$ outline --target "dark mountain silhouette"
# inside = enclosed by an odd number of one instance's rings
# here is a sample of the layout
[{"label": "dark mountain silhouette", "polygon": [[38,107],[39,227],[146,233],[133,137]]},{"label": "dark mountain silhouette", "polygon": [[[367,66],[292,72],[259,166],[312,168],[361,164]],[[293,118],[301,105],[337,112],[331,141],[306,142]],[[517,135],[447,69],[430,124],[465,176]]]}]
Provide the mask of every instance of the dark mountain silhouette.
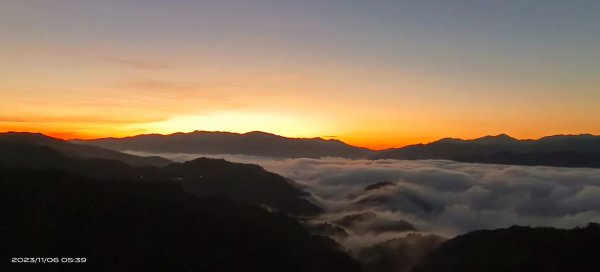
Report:
[{"label": "dark mountain silhouette", "polygon": [[195,194],[203,196],[210,195],[225,195],[232,198],[252,203],[265,205],[297,215],[313,215],[321,213],[323,210],[305,199],[309,194],[297,189],[292,181],[281,176],[267,171],[257,165],[249,164],[233,163],[220,159],[200,158],[183,163],[172,164],[159,170],[163,179],[174,180],[186,190]]},{"label": "dark mountain silhouette", "polygon": [[[166,182],[145,182],[109,179],[94,179],[58,170],[25,170],[0,167],[0,257],[4,260],[0,264],[0,271],[262,271],[322,271],[362,271],[360,264],[341,251],[335,242],[325,237],[311,235],[297,222],[283,213],[267,211],[257,206],[234,201],[221,197],[199,197],[186,193],[177,184]],[[86,257],[86,264],[14,264],[10,262],[12,257]]]},{"label": "dark mountain silhouette", "polygon": [[496,136],[488,136],[472,140],[465,140],[448,138],[427,144],[412,145],[401,148],[385,150],[370,157],[372,159],[404,159],[408,160],[419,159],[445,159],[463,162],[508,164],[521,165],[539,165],[573,167],[600,167],[600,136],[587,135],[561,135],[545,137],[537,140],[518,140],[504,134]]},{"label": "dark mountain silhouette", "polygon": [[196,131],[189,133],[178,133],[166,135],[153,134],[122,138],[109,138],[90,140],[73,140],[72,143],[82,143],[100,146],[106,148],[124,151],[140,151],[156,153],[216,154],[234,154],[291,158],[305,157],[310,158],[316,158],[328,156],[350,158],[363,158],[369,156],[373,151],[368,149],[352,146],[337,140],[327,140],[320,138],[288,138],[264,132],[251,132],[242,134],[225,132]]},{"label": "dark mountain silhouette", "polygon": [[69,157],[87,159],[93,158],[96,159],[107,159],[116,160],[127,163],[134,166],[165,166],[173,162],[169,160],[158,156],[146,157],[138,156],[127,154],[112,150],[90,145],[75,144],[62,140],[37,133],[17,132],[8,132],[6,133],[0,133],[0,142],[16,142],[33,144],[50,147]]},{"label": "dark mountain silhouette", "polygon": [[586,134],[580,135],[562,135],[550,136],[534,140],[518,140],[505,134],[484,137],[472,140],[465,140],[453,138],[446,138],[427,144],[410,145],[405,147],[376,151],[349,145],[337,140],[326,140],[319,138],[287,138],[263,132],[253,132],[242,134],[223,132],[196,131],[189,133],[178,133],[167,135],[153,134],[122,138],[107,138],[91,140],[73,140],[72,143],[83,143],[123,151],[139,151],[153,153],[221,154],[234,154],[294,158],[304,157],[315,158],[328,156],[349,158],[394,159],[412,160],[417,159],[445,159],[463,162],[509,164],[516,165],[536,165],[574,167],[600,167],[600,136]]},{"label": "dark mountain silhouette", "polygon": [[378,243],[368,247],[362,248],[355,254],[358,259],[362,260],[366,271],[373,272],[405,272],[409,271],[414,267],[422,262],[425,258],[439,247],[446,239],[446,238],[432,234],[411,233],[405,236]]},{"label": "dark mountain silhouette", "polygon": [[53,169],[67,171],[91,178],[102,178],[123,179],[142,182],[166,182],[178,184],[187,191],[201,196],[222,195],[238,200],[266,206],[295,215],[314,215],[322,212],[321,208],[304,199],[308,194],[296,188],[293,182],[276,174],[271,173],[256,165],[233,163],[221,160],[202,158],[184,163],[174,163],[164,167],[147,166],[143,167],[134,167],[119,161],[104,159],[81,159],[68,157],[53,148],[26,143],[8,142],[0,142],[0,166],[23,169],[42,170]]},{"label": "dark mountain silhouette", "polygon": [[68,171],[84,175],[89,177],[102,178],[129,178],[133,179],[138,177],[146,171],[149,171],[158,168],[150,166],[137,168],[120,161],[104,159],[80,159],[68,157],[62,153],[50,147],[18,142],[0,142],[0,166],[23,169],[54,169]]},{"label": "dark mountain silhouette", "polygon": [[581,272],[598,271],[600,264],[600,224],[591,223],[587,227],[568,230],[551,228],[512,227],[507,229],[477,231],[458,236],[444,243],[418,267],[411,271],[415,272],[443,272],[447,271],[476,272],[536,271],[553,272]]}]

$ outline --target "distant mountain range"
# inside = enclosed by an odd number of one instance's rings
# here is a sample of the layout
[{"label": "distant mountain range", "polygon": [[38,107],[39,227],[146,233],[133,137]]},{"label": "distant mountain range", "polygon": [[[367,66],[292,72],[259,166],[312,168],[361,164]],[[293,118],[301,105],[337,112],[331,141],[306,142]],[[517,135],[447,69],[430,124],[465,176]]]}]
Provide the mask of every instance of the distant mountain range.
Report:
[{"label": "distant mountain range", "polygon": [[78,140],[66,141],[35,133],[8,132],[0,134],[0,142],[17,142],[35,144],[50,147],[68,157],[85,159],[90,158],[100,158],[120,161],[133,166],[165,166],[171,164],[170,160],[156,156],[145,157],[128,154],[116,151],[137,151],[151,153],[223,154],[234,154],[283,158],[305,158],[338,157],[356,159],[398,159],[403,160],[440,159],[476,163],[489,163],[515,165],[533,165],[575,167],[600,167],[600,136],[586,134],[578,135],[560,135],[544,137],[536,140],[519,140],[503,134],[470,140],[447,138],[426,144],[420,144],[377,151],[350,145],[337,140],[326,140],[319,138],[289,138],[262,132],[253,132],[242,134],[223,132],[196,131],[189,133],[178,133],[167,135],[153,134],[122,138],[106,138],[91,140]]},{"label": "distant mountain range", "polygon": [[463,162],[523,165],[538,165],[572,167],[600,167],[600,136],[586,134],[580,135],[560,135],[544,137],[537,140],[518,140],[502,133],[496,136],[488,136],[472,140],[467,140],[448,138],[427,144],[420,144],[381,151],[369,157],[371,159],[400,159],[405,160],[428,159],[443,159]]},{"label": "distant mountain range", "polygon": [[195,131],[188,133],[178,133],[167,135],[152,134],[121,138],[106,138],[91,140],[72,140],[73,143],[94,145],[106,148],[123,151],[140,151],[154,153],[176,153],[199,154],[233,154],[290,158],[316,158],[329,156],[349,158],[364,158],[370,156],[374,151],[364,148],[352,146],[337,140],[327,140],[320,138],[288,138],[268,133],[256,131],[242,134],[226,132]]},{"label": "distant mountain range", "polygon": [[303,158],[338,157],[356,159],[396,159],[405,160],[428,159],[440,159],[464,162],[518,165],[536,165],[574,167],[600,167],[600,136],[586,134],[578,135],[562,135],[550,136],[534,140],[519,140],[503,134],[470,140],[447,138],[427,144],[420,144],[378,151],[350,145],[337,140],[326,140],[319,138],[289,138],[262,132],[251,132],[243,134],[224,132],[195,131],[190,133],[178,133],[167,135],[150,134],[123,138],[106,138],[91,140],[73,140],[72,143],[83,143],[123,151],[139,151],[151,153],[223,154],[234,154],[288,158]]}]

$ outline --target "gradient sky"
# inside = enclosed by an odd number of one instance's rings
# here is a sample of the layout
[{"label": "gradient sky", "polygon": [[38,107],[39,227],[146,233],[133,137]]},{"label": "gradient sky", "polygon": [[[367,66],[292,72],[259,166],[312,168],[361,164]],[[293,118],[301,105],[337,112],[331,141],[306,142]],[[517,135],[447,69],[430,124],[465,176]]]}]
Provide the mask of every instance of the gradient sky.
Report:
[{"label": "gradient sky", "polygon": [[20,0],[0,2],[0,131],[16,130],[42,132],[65,138],[79,137],[83,138],[200,130],[216,130],[240,132],[260,130],[293,137],[333,136],[353,144],[379,148],[426,142],[447,136],[469,138],[492,134],[507,133],[519,138],[533,138],[553,134],[600,133],[600,1],[512,0],[401,1],[327,0],[302,1],[264,0],[166,1],[66,0],[40,1]]}]

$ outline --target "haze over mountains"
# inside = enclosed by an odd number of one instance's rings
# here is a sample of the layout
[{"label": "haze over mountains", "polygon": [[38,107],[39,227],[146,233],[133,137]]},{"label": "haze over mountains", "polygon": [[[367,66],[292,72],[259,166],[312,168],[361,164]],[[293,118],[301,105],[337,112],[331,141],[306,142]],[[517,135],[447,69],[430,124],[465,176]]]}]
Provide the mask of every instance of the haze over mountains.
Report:
[{"label": "haze over mountains", "polygon": [[91,140],[73,140],[72,143],[83,143],[123,151],[137,151],[151,153],[220,154],[233,154],[287,158],[307,158],[336,157],[356,159],[397,159],[404,160],[427,159],[440,159],[464,162],[527,165],[563,166],[568,167],[600,167],[600,136],[586,134],[578,135],[560,135],[544,137],[536,140],[519,140],[504,134],[469,140],[447,138],[427,144],[420,144],[378,151],[346,144],[338,140],[326,140],[319,138],[288,138],[262,132],[253,132],[242,134],[223,132],[196,131],[189,133],[178,133],[167,135],[152,134],[121,138],[107,138]]}]

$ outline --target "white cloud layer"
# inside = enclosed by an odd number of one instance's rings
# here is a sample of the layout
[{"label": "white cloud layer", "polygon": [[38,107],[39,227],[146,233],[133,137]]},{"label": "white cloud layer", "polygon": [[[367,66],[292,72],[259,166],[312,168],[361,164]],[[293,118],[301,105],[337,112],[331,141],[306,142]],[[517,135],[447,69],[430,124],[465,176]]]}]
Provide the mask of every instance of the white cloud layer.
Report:
[{"label": "white cloud layer", "polygon": [[[378,222],[400,220],[405,220],[421,231],[451,236],[473,230],[501,228],[515,225],[552,226],[566,228],[584,225],[591,221],[600,222],[600,169],[518,166],[463,163],[441,160],[404,161],[400,160],[353,160],[337,158],[307,159],[287,159],[283,160],[233,155],[213,155],[209,157],[224,158],[235,162],[256,163],[269,170],[296,181],[302,189],[313,194],[313,201],[329,212],[322,219],[336,220],[344,215],[375,211]],[[166,156],[180,160],[192,159],[200,155]],[[365,190],[366,186],[381,183],[373,189]]]},{"label": "white cloud layer", "polygon": [[[309,159],[279,159],[234,155],[202,155],[158,154],[177,161],[185,161],[201,156],[226,159],[231,161],[258,164],[271,171],[293,180],[304,190],[312,194],[312,200],[326,210],[326,214],[312,222],[323,222],[343,226],[347,236],[334,232],[333,237],[344,246],[372,272],[407,272],[445,239],[436,235],[449,238],[472,230],[504,228],[514,225],[549,226],[568,228],[585,225],[590,222],[600,222],[600,169],[518,166],[463,163],[440,160],[403,161],[399,160],[353,160],[337,158]],[[426,234],[414,234],[413,227]]]}]

